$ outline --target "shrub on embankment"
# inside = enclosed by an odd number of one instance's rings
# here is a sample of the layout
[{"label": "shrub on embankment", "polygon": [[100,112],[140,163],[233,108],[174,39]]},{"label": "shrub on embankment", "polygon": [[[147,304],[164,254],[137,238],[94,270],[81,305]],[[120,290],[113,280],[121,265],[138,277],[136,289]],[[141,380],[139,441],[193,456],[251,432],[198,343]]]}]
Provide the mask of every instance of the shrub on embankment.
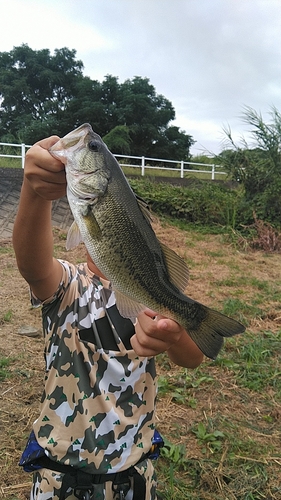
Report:
[{"label": "shrub on embankment", "polygon": [[241,204],[242,194],[240,189],[231,189],[222,184],[195,180],[188,186],[177,186],[162,182],[163,183],[155,182],[144,178],[142,179],[130,179],[129,181],[135,193],[146,201],[149,205],[152,211],[161,216],[166,216],[182,220],[188,223],[205,226],[228,226],[235,227],[240,222],[237,218]]}]

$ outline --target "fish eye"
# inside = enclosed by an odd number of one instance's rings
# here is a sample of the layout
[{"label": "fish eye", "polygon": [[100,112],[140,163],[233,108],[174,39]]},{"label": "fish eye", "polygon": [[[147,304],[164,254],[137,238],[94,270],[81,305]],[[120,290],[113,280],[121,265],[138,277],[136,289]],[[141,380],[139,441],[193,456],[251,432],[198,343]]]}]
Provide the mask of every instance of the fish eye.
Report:
[{"label": "fish eye", "polygon": [[99,145],[98,141],[94,140],[93,140],[89,142],[88,146],[91,151],[97,152],[99,149]]}]

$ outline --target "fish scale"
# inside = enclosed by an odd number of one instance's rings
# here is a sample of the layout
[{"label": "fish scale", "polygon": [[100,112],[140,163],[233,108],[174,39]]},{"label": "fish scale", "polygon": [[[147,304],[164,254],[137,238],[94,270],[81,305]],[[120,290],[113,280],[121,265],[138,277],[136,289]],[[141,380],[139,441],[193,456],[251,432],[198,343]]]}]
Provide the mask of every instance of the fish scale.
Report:
[{"label": "fish scale", "polygon": [[110,280],[116,296],[116,304],[121,315],[134,319],[138,313],[147,308],[176,321],[184,328],[196,344],[207,357],[215,359],[223,344],[223,339],[243,332],[245,328],[242,324],[194,300],[183,293],[188,276],[188,271],[185,262],[171,250],[160,243],[155,234],[143,203],[138,200],[126,179],[120,166],[98,134],[94,133],[90,124],[83,124],[60,140],[50,149],[50,153],[66,164],[67,192],[68,201],[75,221],[69,231],[67,244],[70,249],[83,240],[93,261],[103,274]]}]

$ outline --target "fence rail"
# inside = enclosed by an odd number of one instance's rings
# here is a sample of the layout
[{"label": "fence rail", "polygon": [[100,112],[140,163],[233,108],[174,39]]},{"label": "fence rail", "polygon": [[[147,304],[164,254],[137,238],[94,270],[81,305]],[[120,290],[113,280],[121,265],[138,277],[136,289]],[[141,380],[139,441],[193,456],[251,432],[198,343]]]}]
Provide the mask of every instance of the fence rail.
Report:
[{"label": "fence rail", "polygon": [[[214,164],[208,164],[178,160],[180,161],[165,159],[153,158],[142,156],[133,156],[116,154],[115,157],[121,160],[120,163],[121,167],[139,168],[142,176],[145,176],[145,170],[159,170],[175,172],[179,172],[180,178],[184,178],[184,173],[193,173],[208,174],[211,176],[211,180],[215,180],[215,175],[227,175],[227,173],[222,171],[218,165]],[[30,148],[30,145],[22,144],[4,143],[0,142],[0,157],[16,158],[21,159],[22,169],[24,166],[26,150]],[[9,154],[1,152],[2,148],[19,148],[19,154]],[[171,164],[175,165],[173,167],[165,166]],[[193,168],[194,167],[203,167],[206,169]],[[191,166],[192,168],[186,168],[186,166]],[[150,165],[152,161],[155,165]],[[134,160],[133,164],[130,160]]]}]

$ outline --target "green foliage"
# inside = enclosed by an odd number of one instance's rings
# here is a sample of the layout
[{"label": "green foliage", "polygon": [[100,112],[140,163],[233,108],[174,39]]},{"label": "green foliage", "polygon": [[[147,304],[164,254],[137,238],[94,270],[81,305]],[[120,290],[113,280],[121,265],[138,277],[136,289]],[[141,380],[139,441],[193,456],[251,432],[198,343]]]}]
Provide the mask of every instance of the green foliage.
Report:
[{"label": "green foliage", "polygon": [[[222,442],[225,438],[225,434],[218,430],[208,430],[204,423],[200,422],[191,430],[196,436],[200,443],[206,446],[211,452],[215,452],[220,450],[222,446]],[[203,448],[202,452],[206,452],[208,450],[205,448]]]},{"label": "green foliage", "polygon": [[215,365],[225,367],[233,371],[237,385],[259,393],[266,391],[274,390],[277,401],[281,396],[281,387],[279,382],[281,373],[279,363],[276,361],[280,358],[281,352],[281,329],[275,333],[268,331],[262,331],[257,334],[253,334],[249,332],[237,338],[228,340],[227,351],[227,357],[223,358],[219,358],[215,361]]},{"label": "green foliage", "polygon": [[24,44],[8,52],[0,52],[0,101],[1,105],[0,134],[1,142],[22,142],[30,144],[51,134],[64,135],[82,123],[89,122],[100,136],[105,137],[107,142],[116,154],[123,153],[139,156],[143,155],[180,160],[189,160],[189,149],[194,142],[192,137],[169,123],[175,118],[175,111],[171,102],[162,95],[157,94],[155,89],[148,79],[137,76],[120,84],[117,77],[108,74],[102,83],[82,75],[83,63],[76,59],[76,51],[65,48],[55,50],[53,56],[48,49],[36,51]]},{"label": "green foliage", "polygon": [[75,60],[76,51],[65,48],[55,50],[54,56],[50,56],[50,51],[46,49],[34,51],[25,44],[15,48],[10,52],[0,52],[0,85],[1,91],[0,95],[1,109],[0,136],[2,142],[13,140],[28,143],[32,143],[44,136],[68,131],[68,125],[65,121],[68,102],[74,96],[76,81],[82,77],[83,62]]},{"label": "green foliage", "polygon": [[242,322],[246,325],[248,324],[248,317],[254,318],[253,317],[257,318],[262,316],[262,309],[256,304],[248,304],[244,302],[237,298],[228,298],[224,303],[222,310],[223,314],[233,317]]},{"label": "green foliage", "polygon": [[171,462],[184,469],[188,466],[188,462],[185,456],[186,455],[185,448],[183,445],[177,445],[172,443],[166,439],[164,441],[164,446],[161,450],[161,456],[165,457],[166,458]]},{"label": "green foliage", "polygon": [[260,392],[270,387],[275,389],[280,398],[281,394],[280,380],[281,372],[281,368],[272,358],[272,352],[280,353],[281,330],[277,333],[272,335],[272,332],[263,332],[253,338],[252,342],[241,346],[241,363],[238,369],[238,375],[237,379],[238,383],[254,391],[258,391]]},{"label": "green foliage", "polygon": [[169,394],[171,398],[175,403],[180,404],[184,404],[192,408],[196,408],[196,400],[190,393],[190,389],[194,389],[213,381],[213,379],[211,376],[203,375],[202,376],[195,371],[191,373],[188,369],[183,369],[181,375],[176,379],[166,376],[158,376],[158,391],[159,395],[164,395]]},{"label": "green foliage", "polygon": [[0,318],[0,324],[2,323],[9,322],[11,321],[13,314],[11,310],[9,310],[3,314],[2,318]]},{"label": "green foliage", "polygon": [[198,163],[202,163],[206,165],[214,164],[215,163],[215,159],[214,157],[210,157],[203,154],[199,155],[193,155],[192,158],[192,162]]},{"label": "green foliage", "polygon": [[258,219],[265,220],[274,223],[280,223],[281,215],[281,113],[274,107],[270,111],[271,123],[266,123],[260,114],[247,106],[243,114],[244,121],[253,128],[251,132],[255,145],[251,150],[245,140],[240,146],[235,144],[229,128],[224,130],[227,140],[227,145],[229,148],[222,152],[217,158],[223,167],[231,176],[235,180],[243,185],[245,193],[244,205],[242,207],[244,223],[251,223],[254,211]]},{"label": "green foliage", "polygon": [[235,227],[236,223],[236,216],[240,200],[240,192],[228,189],[220,185],[213,183],[197,182],[189,187],[180,186],[176,186],[166,183],[159,183],[153,182],[147,179],[130,179],[130,184],[136,193],[147,201],[153,211],[159,214],[183,220],[190,223],[207,226],[218,225]]},{"label": "green foliage", "polygon": [[123,125],[119,125],[114,128],[107,134],[103,138],[103,140],[106,144],[110,150],[115,152],[115,154],[120,154],[124,155],[126,154],[130,155],[131,151],[130,144],[132,141],[130,137],[129,128]]},{"label": "green foliage", "polygon": [[6,357],[2,357],[0,354],[0,381],[10,377],[10,373],[7,369],[9,366],[11,362],[11,359]]}]

